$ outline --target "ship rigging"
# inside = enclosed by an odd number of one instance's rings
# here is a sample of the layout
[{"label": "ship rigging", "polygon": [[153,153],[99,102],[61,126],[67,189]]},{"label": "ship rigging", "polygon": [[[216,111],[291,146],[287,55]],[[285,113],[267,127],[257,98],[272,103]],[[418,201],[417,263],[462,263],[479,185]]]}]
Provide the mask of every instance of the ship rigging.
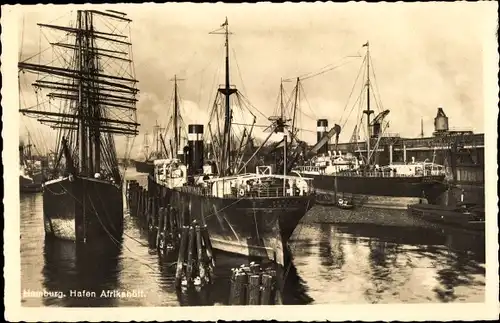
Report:
[{"label": "ship rigging", "polygon": [[[120,237],[123,227],[123,216],[121,187],[124,180],[119,169],[114,136],[121,135],[131,137],[137,136],[136,106],[138,90],[131,58],[131,44],[127,35],[119,31],[129,30],[131,20],[124,13],[92,10],[77,10],[76,26],[67,26],[38,23],[41,30],[48,29],[60,34],[58,38],[48,43],[58,57],[47,64],[41,63],[47,59],[43,52],[17,64],[22,75],[27,72],[38,76],[32,84],[37,97],[46,96],[48,100],[40,101],[33,107],[19,109],[22,114],[31,117],[57,131],[57,156],[55,161],[56,179],[44,183],[44,217],[46,233],[61,238],[85,242],[100,236]],[[38,58],[39,62],[35,63],[33,58]],[[61,38],[61,32],[66,36]],[[105,202],[101,196],[106,196]]]},{"label": "ship rigging", "polygon": [[[188,124],[188,145],[183,149],[184,157],[184,164],[178,159],[156,160],[153,174],[149,176],[148,187],[151,192],[165,198],[182,215],[184,224],[196,220],[207,227],[214,248],[223,251],[272,259],[281,264],[284,263],[283,248],[300,220],[313,204],[313,191],[308,178],[272,174],[265,166],[262,172],[256,166],[255,173],[247,170],[252,168],[251,163],[273,133],[283,131],[284,125],[280,120],[274,120],[270,127],[270,134],[259,147],[255,147],[252,132],[256,124],[256,115],[250,111],[246,112],[235,110],[237,106],[253,107],[230,81],[229,72],[229,28],[227,19],[220,28],[210,34],[223,34],[225,41],[225,84],[219,87],[209,116],[208,127],[212,157],[208,162],[204,158],[204,124]],[[250,130],[243,128],[238,138],[237,126],[246,126],[245,117],[253,119]]]}]

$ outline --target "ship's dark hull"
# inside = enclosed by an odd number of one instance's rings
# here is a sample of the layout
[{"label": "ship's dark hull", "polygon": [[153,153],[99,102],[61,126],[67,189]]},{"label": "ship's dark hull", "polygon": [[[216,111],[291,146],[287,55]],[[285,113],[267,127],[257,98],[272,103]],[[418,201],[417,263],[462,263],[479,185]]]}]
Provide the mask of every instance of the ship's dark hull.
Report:
[{"label": "ship's dark hull", "polygon": [[454,208],[424,204],[417,204],[413,205],[408,205],[408,213],[413,216],[419,217],[427,221],[437,223],[460,227],[465,229],[479,231],[484,231],[484,214],[482,218],[471,214],[465,214],[458,209]]},{"label": "ship's dark hull", "polygon": [[83,177],[77,177],[71,178],[66,177],[44,183],[43,193],[44,224],[46,235],[62,239],[80,242],[85,242],[103,239],[119,239],[123,231],[123,196],[120,187],[109,182]]},{"label": "ship's dark hull", "polygon": [[35,193],[40,192],[42,191],[42,187],[43,177],[41,173],[39,174],[35,174],[34,176],[30,177],[25,177],[21,175],[19,177],[19,182],[20,192],[23,193]]},{"label": "ship's dark hull", "polygon": [[425,197],[429,203],[437,203],[441,195],[446,191],[447,187],[444,183],[444,176],[420,177],[378,177],[339,175],[334,176],[328,175],[317,175],[303,174],[304,177],[309,177],[314,179],[313,184],[318,193],[335,194],[343,194],[351,196],[355,205],[361,205],[369,207],[373,207],[397,209],[406,209],[408,204],[418,203],[421,198]]},{"label": "ship's dark hull", "polygon": [[24,179],[21,178],[21,175],[20,178],[20,193],[37,193],[42,191],[42,183],[36,183],[32,181],[28,181]]},{"label": "ship's dark hull", "polygon": [[141,173],[152,174],[154,169],[154,165],[153,161],[135,161],[135,167],[137,172]]},{"label": "ship's dark hull", "polygon": [[162,197],[166,197],[170,204],[184,214],[184,223],[187,224],[194,220],[207,225],[208,230],[213,247],[218,250],[252,257],[265,258],[283,263],[283,249],[301,219],[312,206],[314,200],[313,196],[280,197],[270,198],[219,198],[198,194],[196,189],[186,187],[171,189],[156,182],[149,176],[148,190]]}]

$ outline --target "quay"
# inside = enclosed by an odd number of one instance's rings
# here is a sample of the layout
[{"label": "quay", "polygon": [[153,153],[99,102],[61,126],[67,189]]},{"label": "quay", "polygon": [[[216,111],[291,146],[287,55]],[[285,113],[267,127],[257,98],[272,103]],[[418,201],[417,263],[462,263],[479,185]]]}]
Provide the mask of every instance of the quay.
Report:
[{"label": "quay", "polygon": [[[372,148],[379,139],[377,152],[374,156],[376,164],[383,165],[400,162],[405,163],[413,159],[418,160],[431,160],[436,163],[448,166],[453,180],[458,184],[465,185],[484,185],[484,133],[476,133],[468,129],[457,129],[448,127],[448,118],[442,108],[438,108],[437,114],[434,120],[434,130],[431,136],[425,136],[422,125],[421,137],[406,138],[397,133],[376,133],[371,137],[370,142]],[[336,150],[344,153],[367,154],[367,142],[358,142],[354,137],[350,142],[338,143]],[[329,150],[335,150],[335,145],[329,145]]]}]

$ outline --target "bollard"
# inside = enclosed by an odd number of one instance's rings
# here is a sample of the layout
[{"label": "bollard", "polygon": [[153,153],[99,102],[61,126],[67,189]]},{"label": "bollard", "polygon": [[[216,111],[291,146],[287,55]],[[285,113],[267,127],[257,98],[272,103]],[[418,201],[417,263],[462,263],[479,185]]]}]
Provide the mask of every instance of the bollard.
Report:
[{"label": "bollard", "polygon": [[253,274],[249,276],[248,281],[247,295],[248,305],[259,305],[260,299],[260,285],[261,279],[259,274]]}]

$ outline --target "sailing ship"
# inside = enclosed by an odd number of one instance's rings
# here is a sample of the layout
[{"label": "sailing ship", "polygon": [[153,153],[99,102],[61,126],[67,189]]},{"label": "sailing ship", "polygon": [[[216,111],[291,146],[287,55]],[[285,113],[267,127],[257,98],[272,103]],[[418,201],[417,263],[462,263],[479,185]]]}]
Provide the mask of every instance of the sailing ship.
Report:
[{"label": "sailing ship", "polygon": [[[373,162],[374,156],[388,123],[383,122],[390,110],[384,110],[371,121],[371,116],[374,112],[370,104],[372,84],[370,80],[370,59],[369,42],[362,46],[367,48],[364,60],[366,64],[366,110],[362,110],[366,118],[367,135],[366,146],[366,155],[360,154],[359,159],[352,153],[343,154],[336,151],[337,142],[333,152],[328,150],[328,142],[335,134],[338,142],[338,135],[342,128],[336,124],[329,132],[327,128],[328,122],[325,118],[317,121],[318,143],[303,155],[319,153],[305,164],[294,167],[293,172],[303,176],[312,177],[318,193],[330,195],[349,194],[357,204],[366,206],[393,209],[406,209],[407,205],[417,203],[424,199],[429,203],[438,203],[440,197],[447,189],[445,182],[445,167],[437,164],[432,161],[418,161],[395,163],[390,160],[390,165],[380,166]],[[356,128],[353,136],[357,138],[357,132]]]},{"label": "sailing ship", "polygon": [[153,170],[153,161],[151,157],[151,155],[149,151],[149,141],[148,137],[149,133],[147,131],[144,135],[143,144],[143,151],[145,159],[146,160],[135,160],[134,162],[136,171],[140,173],[145,173],[150,174]]},{"label": "sailing ship", "polygon": [[[219,86],[211,114],[212,118],[208,125],[211,153],[210,161],[205,161],[204,142],[204,125],[196,124],[188,124],[188,145],[183,149],[185,161],[175,158],[155,161],[154,174],[149,176],[148,188],[151,193],[167,199],[171,205],[182,215],[185,224],[195,220],[207,227],[214,248],[223,251],[253,257],[269,259],[283,265],[284,261],[284,247],[300,220],[314,203],[314,193],[309,179],[295,176],[271,174],[269,166],[262,166],[253,173],[242,173],[272,135],[280,130],[281,119],[273,123],[272,130],[264,143],[254,151],[245,163],[242,159],[251,140],[253,126],[248,133],[245,129],[238,145],[232,136],[234,121],[230,97],[235,95],[240,103],[243,99],[242,93],[230,84],[229,71],[229,29],[227,21],[213,34],[223,34],[225,38],[225,85]],[[177,150],[177,137],[173,142]]]},{"label": "sailing ship", "polygon": [[165,137],[163,136],[163,132],[167,132],[171,127],[169,126],[173,125],[173,134],[175,145],[175,147],[180,147],[182,127],[180,126],[183,122],[180,112],[180,101],[177,82],[179,80],[175,74],[173,81],[174,81],[173,106],[173,113],[166,128],[162,128],[156,123],[153,132],[153,141],[156,145],[154,150],[149,151],[149,147],[148,133],[144,134],[143,151],[145,157],[144,161],[135,160],[135,167],[137,172],[151,174],[154,169],[154,160],[161,159],[169,155],[174,157],[181,156],[183,154],[182,150],[178,151],[174,149],[174,145],[170,139],[168,146],[165,141]]},{"label": "sailing ship", "polygon": [[[31,72],[39,77],[32,84],[37,95],[48,96],[49,100],[59,100],[60,104],[42,104],[47,100],[36,100],[41,103],[31,108],[19,109],[23,115],[36,118],[41,123],[57,130],[56,157],[54,164],[54,179],[47,181],[43,184],[43,203],[44,225],[46,235],[82,243],[109,238],[116,242],[123,232],[123,218],[122,175],[119,170],[114,135],[137,136],[136,107],[137,81],[134,77],[133,66],[130,57],[131,45],[126,34],[122,33],[131,22],[125,14],[115,11],[77,10],[75,26],[37,24],[67,36],[49,44],[57,48],[54,53],[64,53],[62,59],[51,60],[49,64],[35,64],[28,60],[17,63],[20,72]],[[39,60],[43,61],[43,50],[39,55]],[[57,107],[57,111],[49,110]]]}]

